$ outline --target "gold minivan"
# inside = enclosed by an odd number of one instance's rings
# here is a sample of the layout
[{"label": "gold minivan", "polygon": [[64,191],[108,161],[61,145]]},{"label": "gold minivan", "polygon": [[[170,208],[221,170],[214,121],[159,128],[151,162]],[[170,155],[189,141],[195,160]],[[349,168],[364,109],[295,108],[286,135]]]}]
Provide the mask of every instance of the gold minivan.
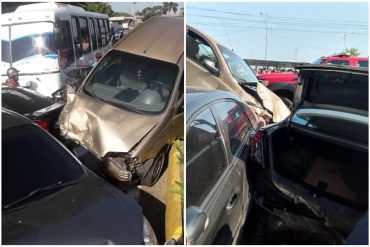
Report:
[{"label": "gold minivan", "polygon": [[187,72],[186,86],[190,88],[204,88],[214,90],[230,91],[236,94],[244,100],[254,111],[257,115],[262,117],[267,118],[268,122],[279,122],[289,116],[290,111],[279,97],[261,83],[259,83],[254,73],[241,57],[209,36],[190,26],[187,26],[186,45],[186,61],[187,65],[186,74]]},{"label": "gold minivan", "polygon": [[62,137],[82,146],[98,158],[103,171],[111,177],[122,182],[132,182],[140,180],[143,185],[153,186],[159,178],[165,162],[167,153],[174,140],[183,135],[184,42],[184,25],[183,18],[175,17],[155,17],[145,22],[130,32],[123,38],[107,53],[90,73],[76,92],[67,91],[67,103],[60,116],[58,122]]}]

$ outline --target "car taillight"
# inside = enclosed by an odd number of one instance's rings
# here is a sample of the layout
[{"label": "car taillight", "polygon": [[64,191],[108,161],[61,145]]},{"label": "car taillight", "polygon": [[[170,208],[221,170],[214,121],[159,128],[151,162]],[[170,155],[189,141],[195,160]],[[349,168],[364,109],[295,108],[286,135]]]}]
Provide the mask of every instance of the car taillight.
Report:
[{"label": "car taillight", "polygon": [[49,131],[49,125],[46,121],[42,120],[38,120],[37,122],[36,120],[36,124],[40,126],[42,128],[47,131]]},{"label": "car taillight", "polygon": [[252,140],[256,143],[259,143],[261,139],[262,135],[262,132],[264,131],[260,130],[256,133],[256,134],[252,136]]}]

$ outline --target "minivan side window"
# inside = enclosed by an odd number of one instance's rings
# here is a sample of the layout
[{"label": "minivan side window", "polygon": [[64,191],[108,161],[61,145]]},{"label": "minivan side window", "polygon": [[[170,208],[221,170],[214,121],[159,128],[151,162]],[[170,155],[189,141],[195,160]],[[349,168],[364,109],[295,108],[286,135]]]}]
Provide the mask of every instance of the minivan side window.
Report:
[{"label": "minivan side window", "polygon": [[216,68],[218,68],[218,61],[215,54],[212,49],[210,45],[203,39],[195,34],[189,31],[187,32],[186,41],[186,53],[187,57],[188,57],[196,62],[200,65],[204,67],[202,63],[203,59],[207,58],[213,62],[214,62]]},{"label": "minivan side window", "polygon": [[220,133],[216,124],[215,119],[210,109],[206,109],[195,118],[190,124],[187,131],[186,160],[186,170],[187,192],[186,194],[187,206],[200,206],[200,204],[216,183],[226,168],[227,164],[226,157]]},{"label": "minivan side window", "polygon": [[228,134],[230,149],[231,153],[235,156],[237,156],[240,149],[244,144],[243,140],[244,140],[246,136],[250,129],[252,129],[252,125],[249,120],[246,113],[239,104],[233,101],[225,101],[214,104],[214,107],[224,126],[224,127]]}]

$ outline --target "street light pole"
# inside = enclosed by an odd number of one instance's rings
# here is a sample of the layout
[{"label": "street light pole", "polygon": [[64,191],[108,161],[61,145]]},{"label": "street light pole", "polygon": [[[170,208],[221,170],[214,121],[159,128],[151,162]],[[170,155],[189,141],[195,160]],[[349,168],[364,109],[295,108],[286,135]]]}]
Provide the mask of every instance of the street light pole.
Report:
[{"label": "street light pole", "polygon": [[346,34],[344,34],[344,42],[343,51],[345,51],[345,46],[346,38]]},{"label": "street light pole", "polygon": [[267,22],[268,14],[260,13],[260,15],[265,15],[265,62],[267,59],[267,30],[268,30],[267,26]]}]

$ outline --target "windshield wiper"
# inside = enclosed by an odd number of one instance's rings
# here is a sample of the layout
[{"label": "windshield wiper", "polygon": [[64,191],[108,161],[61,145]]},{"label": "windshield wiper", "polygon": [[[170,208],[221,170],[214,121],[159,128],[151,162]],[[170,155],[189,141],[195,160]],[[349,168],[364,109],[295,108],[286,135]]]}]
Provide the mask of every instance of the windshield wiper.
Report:
[{"label": "windshield wiper", "polygon": [[4,206],[4,209],[6,209],[12,206],[30,198],[42,192],[50,190],[61,186],[60,185],[64,184],[63,183],[62,181],[59,181],[55,183],[45,187],[39,188],[31,192],[27,195],[9,204]]},{"label": "windshield wiper", "polygon": [[238,83],[244,84],[248,84],[248,85],[257,83],[259,82],[254,82],[248,81],[233,74],[232,74],[234,78],[235,78],[240,82]]},{"label": "windshield wiper", "polygon": [[106,102],[113,105],[121,107],[119,106],[121,106],[125,107],[141,115],[144,115],[142,111],[139,110],[134,106],[130,104],[126,104],[122,103],[114,102],[107,100],[103,100]]},{"label": "windshield wiper", "polygon": [[[90,96],[91,96],[96,99],[101,100],[93,91],[91,88],[91,85],[90,87],[89,85],[90,89],[88,89],[85,85],[83,88]],[[102,101],[104,101],[103,99]]]}]

